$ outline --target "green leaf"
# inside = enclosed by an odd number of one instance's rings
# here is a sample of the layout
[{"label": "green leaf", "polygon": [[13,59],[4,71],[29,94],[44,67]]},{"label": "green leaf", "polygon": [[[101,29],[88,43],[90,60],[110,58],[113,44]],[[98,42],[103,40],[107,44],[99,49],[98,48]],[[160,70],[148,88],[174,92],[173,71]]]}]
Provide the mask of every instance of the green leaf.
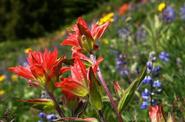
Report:
[{"label": "green leaf", "polygon": [[101,86],[96,78],[92,69],[91,67],[90,69],[89,75],[90,81],[90,87],[89,100],[92,106],[97,110],[101,110],[102,108],[102,98],[100,92],[101,94]]},{"label": "green leaf", "polygon": [[24,102],[29,103],[33,105],[32,107],[36,108],[36,109],[48,111],[53,110],[54,106],[54,104],[52,100],[50,99],[45,99],[37,98],[39,99],[35,99],[23,100],[19,100],[20,102]]},{"label": "green leaf", "polygon": [[140,84],[144,78],[146,74],[146,67],[145,67],[142,73],[136,80],[132,82],[128,88],[124,91],[120,100],[118,104],[118,111],[120,112],[124,110],[125,108],[129,103],[131,99],[134,95],[135,92]]}]

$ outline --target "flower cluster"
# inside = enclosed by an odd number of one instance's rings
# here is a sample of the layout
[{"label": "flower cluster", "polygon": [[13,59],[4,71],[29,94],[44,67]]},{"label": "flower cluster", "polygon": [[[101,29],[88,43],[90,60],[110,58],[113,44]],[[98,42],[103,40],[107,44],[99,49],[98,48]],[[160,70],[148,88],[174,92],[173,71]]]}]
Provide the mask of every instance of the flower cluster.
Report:
[{"label": "flower cluster", "polygon": [[77,21],[77,24],[74,25],[72,31],[68,36],[61,44],[61,45],[65,45],[72,46],[73,49],[79,51],[91,53],[99,47],[96,44],[96,40],[100,39],[104,32],[107,28],[109,26],[109,22],[107,22],[101,25],[95,24],[94,23],[91,27],[91,29],[89,29],[87,24],[80,16]]},{"label": "flower cluster", "polygon": [[163,20],[166,22],[171,22],[175,20],[176,15],[174,10],[171,6],[167,6],[163,11],[162,14]]},{"label": "flower cluster", "polygon": [[115,62],[116,64],[116,69],[120,75],[120,76],[124,78],[127,77],[128,77],[129,71],[128,69],[126,60],[125,55],[124,55],[119,52],[116,54]]},{"label": "flower cluster", "polygon": [[28,57],[27,60],[28,64],[25,66],[21,66],[11,67],[8,69],[12,72],[16,73],[16,74],[25,78],[28,79],[28,83],[31,85],[36,86],[40,86],[42,87],[52,81],[55,81],[60,74],[58,71],[60,69],[62,61],[64,60],[64,57],[62,57],[58,58],[58,52],[56,49],[52,52],[47,50],[47,49],[43,52],[37,51],[31,51],[28,53]]},{"label": "flower cluster", "polygon": [[[162,90],[162,85],[160,80],[158,80],[159,72],[160,74],[160,68],[161,70],[160,66],[156,65],[155,63],[157,59],[156,55],[155,57],[155,52],[151,52],[149,55],[149,60],[146,65],[147,65],[147,67],[148,75],[146,76],[145,77],[142,82],[145,86],[146,87],[142,93],[141,94],[143,101],[143,103],[141,105],[141,109],[145,109],[149,107],[147,106],[154,106],[158,104],[159,104],[159,99],[156,97],[161,94]],[[161,52],[159,56],[160,58],[164,59],[164,53],[165,55],[166,56],[166,54],[168,53]],[[165,58],[165,62],[167,59],[167,57],[166,57]]]},{"label": "flower cluster", "polygon": [[[101,38],[101,37],[109,25],[109,22],[102,23],[101,25],[93,24],[90,29],[87,24],[83,18],[79,17],[76,24],[72,27],[72,31],[68,35],[66,39],[60,44],[63,46],[72,46],[71,50],[72,52],[72,56],[69,60],[64,56],[58,57],[58,50],[56,49],[53,51],[49,51],[45,48],[44,52],[30,50],[26,51],[27,56],[27,65],[23,66],[10,67],[9,70],[26,79],[27,79],[29,84],[33,86],[42,88],[43,91],[47,91],[42,93],[41,98],[26,100],[21,100],[21,102],[26,102],[41,105],[44,107],[42,108],[54,107],[58,113],[59,117],[63,117],[66,115],[61,108],[59,103],[55,97],[53,91],[54,93],[54,87],[61,89],[62,97],[62,102],[65,107],[72,107],[67,105],[71,102],[73,102],[74,108],[70,108],[74,111],[76,106],[78,108],[82,107],[80,103],[89,101],[92,106],[97,110],[101,110],[102,108],[101,91],[102,87],[100,83],[97,78],[97,74],[99,70],[99,64],[103,61],[102,57],[95,58],[94,54],[98,48],[96,41]],[[57,118],[55,114],[46,114],[42,112],[39,113],[40,121],[49,120],[47,121],[52,121]],[[69,75],[64,77],[64,73],[68,72]],[[75,113],[77,114],[73,116],[76,116],[80,113]]]}]

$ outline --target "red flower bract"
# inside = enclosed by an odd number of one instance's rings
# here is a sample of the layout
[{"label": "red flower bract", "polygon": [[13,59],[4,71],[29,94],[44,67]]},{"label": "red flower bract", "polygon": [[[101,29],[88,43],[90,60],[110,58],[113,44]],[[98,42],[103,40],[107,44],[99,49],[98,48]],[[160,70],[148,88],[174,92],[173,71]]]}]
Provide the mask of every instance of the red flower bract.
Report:
[{"label": "red flower bract", "polygon": [[151,122],[165,122],[164,116],[163,113],[162,106],[158,105],[154,105],[156,106],[150,106],[149,109],[149,115]]},{"label": "red flower bract", "polygon": [[[71,77],[65,78],[62,79],[62,81],[55,84],[57,86],[55,87],[60,87],[62,90],[63,94],[67,95],[68,93],[72,94],[76,96],[82,97],[86,96],[89,92],[91,86],[90,85],[90,81],[91,83],[89,76],[91,66],[94,74],[97,72],[97,68],[99,64],[99,63],[104,59],[100,58],[95,62],[91,61],[92,60],[86,57],[86,56],[81,53],[77,52],[73,52],[73,56],[74,62],[73,66],[70,67],[71,75]],[[84,62],[87,62],[91,65],[88,67],[86,67],[84,63]]]},{"label": "red flower bract", "polygon": [[91,66],[95,74],[97,72],[98,66],[103,60],[103,57],[99,57],[97,60],[93,61],[94,60],[88,57],[82,53],[75,50],[73,50],[72,55],[73,58],[75,58],[73,59],[78,58],[84,62],[89,65],[90,68]]},{"label": "red flower bract", "polygon": [[119,15],[123,15],[127,12],[129,8],[129,4],[127,3],[124,4],[120,7],[118,13],[119,11]]},{"label": "red flower bract", "polygon": [[68,92],[77,96],[82,96],[82,97],[87,95],[89,91],[88,90],[88,84],[87,71],[85,66],[79,58],[75,58],[74,63],[74,65],[70,67],[71,73],[71,77],[65,78],[61,80],[63,81],[56,83],[56,87],[60,87],[62,90],[64,94]]},{"label": "red flower bract", "polygon": [[25,78],[32,81],[41,83],[40,85],[46,82],[48,82],[53,79],[56,80],[56,78],[59,74],[60,69],[62,61],[63,61],[64,57],[58,58],[58,52],[56,48],[53,52],[51,52],[46,49],[45,50],[44,52],[37,51],[33,51],[29,52],[27,60],[28,61],[28,65],[25,67],[21,66],[11,67],[9,69],[10,71],[16,73],[16,74]]},{"label": "red flower bract", "polygon": [[71,46],[75,49],[77,50],[81,50],[89,52],[91,52],[97,48],[96,44],[95,43],[97,39],[101,38],[101,37],[109,25],[109,23],[108,22],[102,25],[93,24],[91,29],[89,29],[87,24],[83,18],[81,17],[79,17],[76,24],[73,27],[73,32],[69,34],[69,36],[60,44],[63,45],[67,45]]}]

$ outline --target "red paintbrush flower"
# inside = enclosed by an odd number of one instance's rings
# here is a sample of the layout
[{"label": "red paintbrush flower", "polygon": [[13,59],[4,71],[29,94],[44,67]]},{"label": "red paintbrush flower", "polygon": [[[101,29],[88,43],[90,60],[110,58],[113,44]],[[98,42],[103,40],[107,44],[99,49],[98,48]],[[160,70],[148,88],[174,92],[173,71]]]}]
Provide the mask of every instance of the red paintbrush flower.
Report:
[{"label": "red paintbrush flower", "polygon": [[89,97],[91,104],[95,106],[97,110],[98,109],[101,109],[102,105],[101,104],[101,96],[100,94],[101,90],[101,86],[99,82],[98,81],[95,76],[95,72],[94,72],[92,67],[89,67],[87,68],[82,60],[77,56],[74,57],[74,62],[73,66],[70,67],[71,75],[71,77],[60,79],[63,81],[56,83],[55,82],[55,86],[61,88],[62,92],[67,100],[74,100],[74,98],[79,97],[84,97],[88,95],[89,95]]},{"label": "red paintbrush flower", "polygon": [[76,58],[75,57],[73,66],[70,67],[71,73],[71,77],[65,78],[62,79],[62,81],[55,84],[57,86],[55,87],[60,87],[65,95],[65,93],[67,93],[66,96],[69,93],[73,94],[77,96],[81,96],[82,97],[87,95],[89,91],[88,90],[88,84],[89,84],[87,72],[86,68],[82,61],[78,58]]},{"label": "red paintbrush flower", "polygon": [[74,50],[73,49],[72,54],[73,59],[78,58],[84,62],[88,67],[92,67],[92,68],[95,74],[97,72],[98,66],[103,60],[103,57],[99,57],[96,61],[96,58],[95,61],[92,59],[88,57],[82,53],[78,51]]},{"label": "red paintbrush flower", "polygon": [[102,25],[94,24],[93,24],[91,29],[89,29],[87,24],[83,18],[81,17],[79,17],[76,24],[73,27],[73,32],[69,34],[69,36],[60,44],[62,45],[66,45],[71,46],[76,50],[81,50],[89,52],[91,52],[97,48],[97,45],[95,44],[97,39],[101,38],[101,37],[109,25],[109,23],[108,22]]},{"label": "red paintbrush flower", "polygon": [[[89,58],[87,57],[83,54],[77,51],[73,51],[72,58],[73,56],[74,62],[73,66],[70,67],[71,75],[71,77],[65,78],[63,78],[61,82],[57,83],[56,82],[56,87],[58,87],[62,88],[62,91],[69,92],[78,96],[86,96],[88,94],[89,84],[90,83],[89,78],[89,71],[91,67],[95,75],[96,71],[97,73],[97,68],[101,61],[103,61],[103,58],[101,57],[96,60],[96,62],[94,62]],[[69,67],[61,71],[69,71]],[[88,65],[85,65],[86,64]]]},{"label": "red paintbrush flower", "polygon": [[[51,52],[46,49],[45,50],[44,52],[37,51],[33,51],[29,52],[27,60],[28,61],[28,65],[26,67],[22,66],[11,67],[8,69],[12,72],[16,73],[16,74],[25,78],[28,79],[30,84],[35,85],[42,85],[46,82],[48,82],[52,80],[56,80],[56,78],[60,75],[59,73],[61,66],[61,64],[64,59],[64,57],[58,58],[58,52],[56,49],[52,52]],[[30,82],[31,81],[33,82]]]},{"label": "red paintbrush flower", "polygon": [[119,15],[124,15],[128,10],[130,5],[127,3],[124,4],[120,7],[118,11]]},{"label": "red paintbrush flower", "polygon": [[158,105],[154,105],[156,106],[150,106],[149,109],[149,115],[151,122],[165,122],[165,119],[164,118],[162,106]]}]

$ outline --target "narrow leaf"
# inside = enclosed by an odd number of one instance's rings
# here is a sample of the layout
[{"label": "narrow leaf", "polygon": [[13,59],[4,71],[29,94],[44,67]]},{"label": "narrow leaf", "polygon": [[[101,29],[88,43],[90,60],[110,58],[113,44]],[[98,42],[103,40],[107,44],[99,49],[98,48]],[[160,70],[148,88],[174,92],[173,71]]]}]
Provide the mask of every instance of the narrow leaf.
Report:
[{"label": "narrow leaf", "polygon": [[141,82],[144,78],[146,74],[146,67],[145,67],[142,73],[136,80],[132,82],[128,88],[124,91],[120,100],[118,104],[118,111],[120,112],[124,110],[125,108],[129,103],[131,99],[134,95],[134,94]]},{"label": "narrow leaf", "polygon": [[40,110],[45,110],[46,111],[53,110],[54,106],[54,104],[52,100],[50,99],[45,99],[37,98],[39,99],[35,99],[23,100],[19,100],[20,102],[24,102],[29,103],[33,105],[32,107],[33,107]]},{"label": "narrow leaf", "polygon": [[95,76],[93,70],[91,66],[89,73],[90,83],[90,92],[89,96],[90,102],[95,109],[97,110],[101,110],[102,108],[102,102],[101,93],[100,95],[101,91],[101,87],[100,89],[101,86]]}]

